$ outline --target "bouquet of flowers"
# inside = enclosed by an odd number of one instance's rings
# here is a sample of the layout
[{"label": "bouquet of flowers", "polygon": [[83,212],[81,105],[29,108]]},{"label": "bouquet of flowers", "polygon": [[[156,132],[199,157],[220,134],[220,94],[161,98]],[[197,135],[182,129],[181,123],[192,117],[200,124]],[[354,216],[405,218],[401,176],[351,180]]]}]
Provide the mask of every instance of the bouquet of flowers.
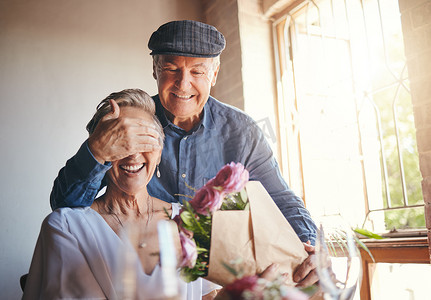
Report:
[{"label": "bouquet of flowers", "polygon": [[192,200],[184,203],[179,215],[174,219],[177,223],[180,230],[180,239],[182,250],[182,260],[180,264],[183,279],[188,282],[195,280],[199,277],[204,277],[208,275],[209,259],[209,254],[211,243],[211,234],[213,213],[218,210],[248,210],[248,202],[247,195],[244,188],[249,179],[249,174],[242,164],[232,162],[221,169],[214,178],[209,181],[200,189],[195,194]]},{"label": "bouquet of flowers", "polygon": [[227,285],[222,293],[218,295],[216,299],[221,300],[308,300],[310,296],[296,288],[285,285],[283,276],[279,276],[272,280],[269,280],[264,278],[260,278],[256,275],[242,277]]},{"label": "bouquet of flowers", "polygon": [[286,279],[293,286],[292,275],[296,267],[303,262],[308,255],[302,243],[260,182],[256,181],[249,181],[249,174],[242,164],[232,162],[221,169],[214,178],[196,192],[191,201],[185,202],[178,216],[174,219],[179,227],[182,252],[182,256],[180,264],[182,277],[185,281],[189,282],[202,277],[224,286],[236,280],[229,267],[235,261],[240,261],[244,276],[253,275],[261,272],[274,262],[280,266],[280,272],[290,274]]}]

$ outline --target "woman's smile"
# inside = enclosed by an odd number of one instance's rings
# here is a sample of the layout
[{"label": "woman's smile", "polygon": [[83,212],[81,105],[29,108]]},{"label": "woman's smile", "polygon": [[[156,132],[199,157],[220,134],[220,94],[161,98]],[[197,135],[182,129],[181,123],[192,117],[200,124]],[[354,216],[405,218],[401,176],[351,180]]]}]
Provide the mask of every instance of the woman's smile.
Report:
[{"label": "woman's smile", "polygon": [[123,164],[119,165],[119,168],[123,170],[127,173],[137,173],[139,172],[144,168],[146,164],[145,163],[141,163],[139,164]]}]

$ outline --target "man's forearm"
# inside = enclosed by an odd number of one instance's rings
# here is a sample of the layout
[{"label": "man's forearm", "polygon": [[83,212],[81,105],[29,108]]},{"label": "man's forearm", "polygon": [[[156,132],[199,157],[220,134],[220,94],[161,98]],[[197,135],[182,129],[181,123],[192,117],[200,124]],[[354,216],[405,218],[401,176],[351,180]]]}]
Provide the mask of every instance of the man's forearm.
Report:
[{"label": "man's forearm", "polygon": [[106,173],[109,169],[111,165],[109,164],[102,165],[94,158],[89,150],[86,142],[84,142],[76,154],[72,158],[67,161],[66,166],[60,170],[57,178],[55,179],[53,188],[50,197],[50,203],[53,210],[60,207],[75,207],[90,206],[94,200],[99,190],[102,186],[102,181]]}]

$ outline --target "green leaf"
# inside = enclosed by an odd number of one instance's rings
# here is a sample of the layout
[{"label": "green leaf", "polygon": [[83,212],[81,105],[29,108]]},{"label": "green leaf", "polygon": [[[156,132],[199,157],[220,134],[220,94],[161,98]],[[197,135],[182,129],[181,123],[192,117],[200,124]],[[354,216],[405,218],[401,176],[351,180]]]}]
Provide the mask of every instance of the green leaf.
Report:
[{"label": "green leaf", "polygon": [[355,237],[356,242],[357,242],[364,251],[366,251],[373,261],[374,263],[375,261],[375,260],[372,254],[367,246],[361,241],[357,238]]},{"label": "green leaf", "polygon": [[183,211],[180,216],[182,220],[186,226],[192,227],[193,223],[194,223],[193,221],[194,217],[191,213],[187,211]]},{"label": "green leaf", "polygon": [[248,202],[248,196],[246,191],[244,187],[240,192],[240,194],[239,192],[241,198],[243,202],[244,203]]},{"label": "green leaf", "polygon": [[223,261],[221,262],[224,267],[233,275],[236,277],[238,277],[239,274],[238,273],[236,269],[229,264]]},{"label": "green leaf", "polygon": [[180,275],[183,280],[188,283],[193,281],[197,279],[199,276],[196,275],[191,272],[193,269],[187,268],[183,268],[181,271]]},{"label": "green leaf", "polygon": [[209,252],[209,250],[205,249],[206,248],[196,247],[198,254],[206,252]]},{"label": "green leaf", "polygon": [[312,296],[318,291],[319,287],[317,284],[313,284],[313,285],[307,287],[301,288],[299,288],[299,290],[306,294],[310,297]]},{"label": "green leaf", "polygon": [[165,207],[163,208],[165,213],[169,220],[170,219],[172,218],[172,216]]},{"label": "green leaf", "polygon": [[365,229],[357,228],[353,230],[355,231],[355,232],[360,234],[366,237],[376,239],[383,239],[385,238],[379,235],[369,231]]}]

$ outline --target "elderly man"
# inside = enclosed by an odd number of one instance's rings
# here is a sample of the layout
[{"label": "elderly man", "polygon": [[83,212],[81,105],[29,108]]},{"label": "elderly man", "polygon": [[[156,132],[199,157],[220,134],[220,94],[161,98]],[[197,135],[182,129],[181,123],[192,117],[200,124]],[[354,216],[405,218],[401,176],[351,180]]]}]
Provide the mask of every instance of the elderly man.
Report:
[{"label": "elderly man", "polygon": [[[209,95],[211,87],[215,85],[220,66],[219,57],[225,46],[225,38],[215,27],[199,22],[186,20],[166,23],[153,33],[148,43],[153,59],[153,74],[158,86],[158,95],[153,97],[157,108],[156,113],[164,128],[165,141],[161,162],[157,169],[156,174],[148,185],[149,193],[153,196],[169,202],[187,201],[183,195],[194,195],[190,187],[199,188],[215,175],[222,166],[233,161],[242,163],[249,171],[251,180],[259,180],[264,186],[302,241],[314,244],[316,228],[301,199],[290,190],[281,176],[278,166],[261,130],[252,119],[241,111],[218,101]],[[94,132],[81,147],[76,155],[68,161],[55,181],[51,197],[52,208],[67,206],[87,206],[91,204],[102,185],[102,180],[106,172],[111,166],[110,161],[117,160],[137,152],[151,151],[157,148],[157,135],[151,126],[132,119],[119,118],[119,112],[117,108],[99,123]],[[313,260],[311,255],[295,274],[294,279],[302,285],[307,285],[317,280],[313,270]],[[313,253],[313,248],[310,244],[305,244],[306,251]]]}]

